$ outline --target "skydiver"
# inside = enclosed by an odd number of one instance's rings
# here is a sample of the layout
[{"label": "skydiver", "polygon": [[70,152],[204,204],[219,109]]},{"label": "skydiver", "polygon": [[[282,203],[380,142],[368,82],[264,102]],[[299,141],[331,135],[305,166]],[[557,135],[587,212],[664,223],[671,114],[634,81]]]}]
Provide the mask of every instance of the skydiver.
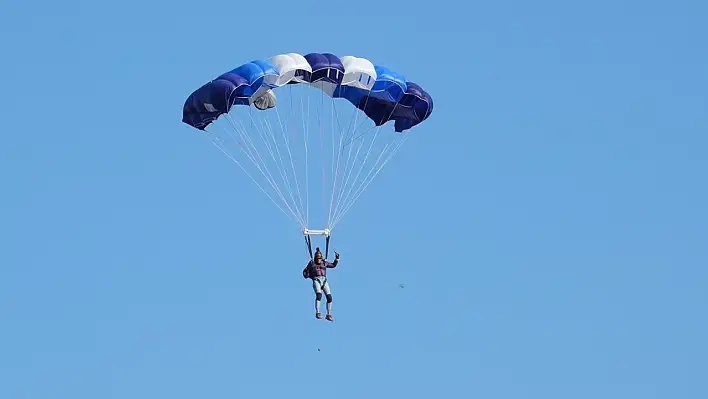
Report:
[{"label": "skydiver", "polygon": [[322,254],[319,248],[316,248],[314,259],[309,261],[303,272],[303,277],[312,279],[313,283],[313,289],[315,292],[315,301],[316,319],[322,319],[322,316],[320,312],[320,302],[322,298],[322,292],[324,291],[327,301],[327,312],[326,319],[333,322],[333,317],[331,312],[332,302],[332,297],[327,280],[326,273],[327,268],[335,268],[339,262],[340,254],[335,251],[335,258],[334,262],[328,262],[327,260],[323,260]]}]

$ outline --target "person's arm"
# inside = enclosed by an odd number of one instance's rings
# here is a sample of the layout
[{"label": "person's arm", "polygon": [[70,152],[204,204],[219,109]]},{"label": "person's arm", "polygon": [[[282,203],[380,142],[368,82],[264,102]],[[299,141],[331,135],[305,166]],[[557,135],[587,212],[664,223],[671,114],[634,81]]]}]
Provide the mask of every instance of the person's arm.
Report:
[{"label": "person's arm", "polygon": [[303,278],[308,279],[306,278],[310,278],[310,270],[312,262],[313,261],[309,261],[305,268],[303,270]]},{"label": "person's arm", "polygon": [[326,262],[326,267],[329,268],[335,268],[339,262],[340,258],[340,257],[339,253],[335,252],[335,258],[334,262]]}]

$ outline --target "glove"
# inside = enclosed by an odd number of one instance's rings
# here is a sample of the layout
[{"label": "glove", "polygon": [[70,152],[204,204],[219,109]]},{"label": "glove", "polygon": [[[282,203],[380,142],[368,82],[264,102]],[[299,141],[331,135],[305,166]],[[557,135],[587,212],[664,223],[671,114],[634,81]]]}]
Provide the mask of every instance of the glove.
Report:
[{"label": "glove", "polygon": [[335,259],[338,260],[340,258],[340,254],[339,253],[335,251]]}]

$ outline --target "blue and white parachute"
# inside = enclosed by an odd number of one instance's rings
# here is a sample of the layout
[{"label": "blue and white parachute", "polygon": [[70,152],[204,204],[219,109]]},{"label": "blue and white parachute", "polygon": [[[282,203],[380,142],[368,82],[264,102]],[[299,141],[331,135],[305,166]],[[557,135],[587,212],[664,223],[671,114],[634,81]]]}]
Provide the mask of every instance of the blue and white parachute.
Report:
[{"label": "blue and white parachute", "polygon": [[[329,53],[312,53],[305,55],[288,53],[246,63],[220,75],[194,91],[186,100],[183,109],[183,122],[208,133],[216,146],[241,168],[281,211],[290,216],[306,231],[311,224],[310,209],[315,208],[316,223],[329,233],[408,138],[407,130],[425,121],[433,111],[433,99],[421,86],[408,80],[400,73],[361,57],[349,56],[339,57]],[[393,132],[385,127],[393,120]]]}]

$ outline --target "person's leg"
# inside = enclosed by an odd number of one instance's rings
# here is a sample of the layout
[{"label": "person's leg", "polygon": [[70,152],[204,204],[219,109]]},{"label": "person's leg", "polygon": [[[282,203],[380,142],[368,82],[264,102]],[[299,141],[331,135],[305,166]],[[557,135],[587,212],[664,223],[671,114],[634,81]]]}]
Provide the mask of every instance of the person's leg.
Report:
[{"label": "person's leg", "polygon": [[319,277],[315,277],[314,279],[313,277],[313,289],[315,292],[316,297],[315,300],[315,305],[316,315],[317,319],[322,317],[320,311],[320,302],[322,298],[322,286],[321,281]]},{"label": "person's leg", "polygon": [[332,311],[332,296],[330,288],[327,281],[325,279],[323,287],[323,290],[326,296],[327,302],[327,319],[331,321],[333,320]]}]

